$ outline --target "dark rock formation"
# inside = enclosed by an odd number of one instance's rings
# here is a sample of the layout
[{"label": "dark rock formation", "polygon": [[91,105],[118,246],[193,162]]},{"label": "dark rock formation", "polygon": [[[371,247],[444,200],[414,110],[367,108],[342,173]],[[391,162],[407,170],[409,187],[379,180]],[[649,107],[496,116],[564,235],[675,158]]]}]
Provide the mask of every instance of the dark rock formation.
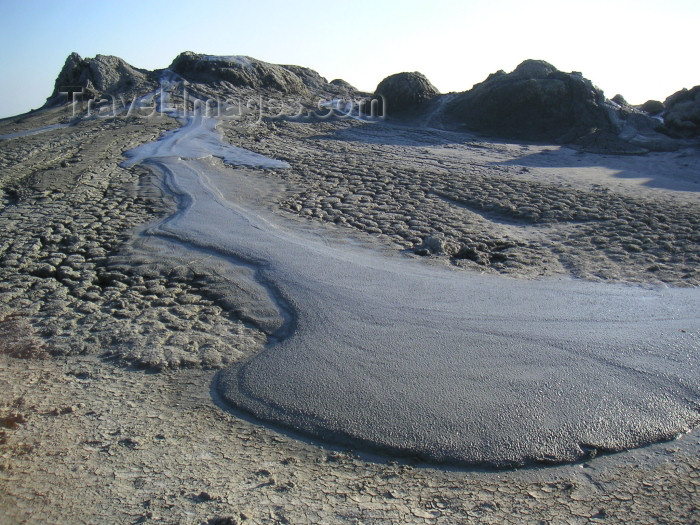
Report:
[{"label": "dark rock formation", "polygon": [[546,78],[551,74],[559,71],[551,64],[543,60],[534,60],[530,59],[522,62],[510,75],[514,77],[520,77],[530,79],[542,79]]},{"label": "dark rock formation", "polygon": [[375,95],[383,98],[385,105],[384,109],[386,114],[404,114],[409,111],[414,111],[420,108],[424,103],[438,95],[439,91],[434,87],[424,75],[418,72],[404,72],[389,76],[380,82],[375,91]]},{"label": "dark rock formation", "polygon": [[47,105],[63,103],[73,99],[70,93],[78,92],[82,94],[83,99],[94,98],[104,94],[113,95],[123,95],[129,98],[136,93],[144,93],[154,88],[156,84],[155,76],[150,72],[133,67],[120,58],[113,56],[98,55],[93,58],[82,59],[77,53],[72,53],[67,59],[55,82],[54,91],[47,101]]},{"label": "dark rock formation", "polygon": [[545,61],[527,60],[509,74],[500,71],[491,75],[483,82],[474,86],[471,90],[458,95],[446,105],[444,112],[445,119],[465,128],[485,134],[507,138],[564,142],[571,142],[595,132],[612,131],[614,127],[611,122],[603,92],[577,72],[563,73]]},{"label": "dark rock formation", "polygon": [[214,56],[194,53],[189,51],[179,54],[169,68],[187,80],[194,83],[213,83],[225,81],[237,87],[256,89],[269,89],[279,91],[285,94],[308,94],[307,88],[299,77],[287,68],[282,66],[267,63],[250,57],[240,56]]},{"label": "dark rock formation", "polygon": [[342,79],[332,79],[329,84],[341,92],[346,93],[356,93],[359,91],[355,87],[346,81]]},{"label": "dark rock formation", "polygon": [[629,106],[628,102],[626,100],[623,95],[619,94],[616,94],[611,100],[617,104],[621,106]]},{"label": "dark rock formation", "polygon": [[328,82],[326,78],[322,76],[315,70],[305,67],[293,65],[284,65],[283,67],[296,75],[308,89],[312,91],[338,95],[353,95],[357,94],[357,89],[343,80],[338,79]]},{"label": "dark rock formation", "polygon": [[664,105],[661,101],[655,100],[648,100],[638,108],[648,114],[653,116],[661,114],[665,109]]},{"label": "dark rock formation", "polygon": [[[661,118],[643,110],[643,106],[654,111],[656,108],[652,101],[642,106],[633,106],[626,102],[623,97],[616,95],[608,105],[609,116],[614,129],[600,132],[591,141],[591,137],[584,137],[576,141],[576,143],[594,151],[617,153],[644,153],[650,151],[672,151],[677,149],[681,146],[676,141],[661,132],[663,123]],[[662,110],[664,105],[660,103]]]},{"label": "dark rock formation", "polygon": [[[610,113],[611,117],[616,126],[618,142],[625,142],[629,145],[637,147],[647,151],[672,151],[678,149],[679,144],[668,136],[659,132],[663,129],[661,118],[653,117],[646,113],[635,108],[631,107]],[[619,152],[625,152],[624,148],[616,147]],[[635,152],[631,147],[627,152]],[[614,142],[611,136],[610,144]]]},{"label": "dark rock formation", "polygon": [[691,138],[700,137],[700,85],[689,89],[683,89],[675,93],[666,99],[664,103],[666,111],[664,115],[664,131],[671,136],[677,138]]},{"label": "dark rock formation", "polygon": [[316,91],[328,91],[328,81],[316,71],[307,67],[292,65],[283,65],[282,67],[296,75],[308,89]]}]

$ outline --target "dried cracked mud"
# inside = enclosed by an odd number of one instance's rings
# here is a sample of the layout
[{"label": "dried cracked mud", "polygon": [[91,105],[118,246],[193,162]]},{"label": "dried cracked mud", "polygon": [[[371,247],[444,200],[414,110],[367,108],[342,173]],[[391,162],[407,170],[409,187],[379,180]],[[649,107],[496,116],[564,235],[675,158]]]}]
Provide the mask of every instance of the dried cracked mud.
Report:
[{"label": "dried cracked mud", "polygon": [[[179,126],[172,118],[87,120],[35,134],[0,140],[0,185],[2,192],[0,255],[0,493],[1,523],[596,523],[697,523],[700,437],[696,431],[677,441],[596,459],[581,465],[511,472],[489,472],[431,467],[410,459],[392,460],[324,445],[250,421],[219,405],[208,389],[216,370],[259,351],[269,338],[252,316],[220,291],[205,252],[184,257],[160,241],[158,263],[142,255],[141,230],[175,206],[154,175],[142,167],[122,168],[123,152]],[[275,120],[249,125],[221,126],[233,144],[288,162],[291,168],[263,172],[277,190],[267,203],[273,210],[300,221],[323,221],[388,249],[475,271],[532,279],[542,275],[694,287],[700,285],[700,198],[700,161],[696,151],[630,157],[600,156],[548,145],[499,143],[464,134],[344,120]],[[68,107],[0,122],[0,136],[69,121]]]}]

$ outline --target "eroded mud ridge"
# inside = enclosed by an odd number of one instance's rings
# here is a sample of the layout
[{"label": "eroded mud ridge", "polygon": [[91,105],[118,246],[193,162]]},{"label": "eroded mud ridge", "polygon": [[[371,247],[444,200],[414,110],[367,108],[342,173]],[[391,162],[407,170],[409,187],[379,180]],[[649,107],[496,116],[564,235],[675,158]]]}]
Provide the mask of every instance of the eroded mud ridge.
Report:
[{"label": "eroded mud ridge", "polygon": [[[652,282],[696,286],[700,283],[700,205],[695,201],[677,200],[651,192],[633,195],[611,191],[606,185],[590,183],[588,188],[559,184],[531,176],[532,166],[547,166],[558,151],[534,145],[514,146],[437,130],[415,129],[352,121],[311,125],[294,122],[271,122],[271,132],[249,134],[233,128],[227,134],[238,144],[287,161],[292,169],[280,174],[293,188],[291,196],[280,202],[280,206],[308,219],[331,222],[380,235],[406,249],[449,257],[454,264],[475,269],[532,276],[563,272],[581,278]],[[690,173],[700,169],[696,153],[667,154],[669,162]],[[606,157],[581,153],[573,156],[570,171],[584,166],[604,167]],[[693,178],[700,188],[699,170]],[[572,173],[570,185],[580,176]]]}]

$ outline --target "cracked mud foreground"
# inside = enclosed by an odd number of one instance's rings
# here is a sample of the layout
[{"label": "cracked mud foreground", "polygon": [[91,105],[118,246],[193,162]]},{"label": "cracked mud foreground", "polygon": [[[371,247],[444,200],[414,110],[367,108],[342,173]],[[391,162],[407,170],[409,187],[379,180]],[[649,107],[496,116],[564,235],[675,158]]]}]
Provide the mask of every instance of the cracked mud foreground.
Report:
[{"label": "cracked mud foreground", "polygon": [[[421,466],[411,459],[395,462],[315,443],[238,418],[213,402],[209,390],[216,369],[258,353],[274,330],[249,267],[223,268],[205,251],[180,252],[165,241],[133,234],[170,213],[175,205],[154,174],[142,167],[120,168],[121,153],[178,126],[166,118],[158,122],[90,121],[2,141],[3,232],[2,285],[2,437],[1,504],[5,521],[205,523],[218,517],[246,523],[362,522],[406,522],[587,523],[591,521],[688,523],[697,516],[698,436],[693,432],[679,440],[571,466],[506,473],[482,473]],[[474,270],[523,277],[542,275],[697,287],[698,160],[695,152],[653,155],[641,164],[635,158],[601,157],[552,147],[490,143],[462,135],[340,121],[313,123],[276,121],[250,129],[228,128],[225,135],[235,144],[289,163],[290,169],[250,173],[253,182],[263,176],[273,190],[244,196],[314,232],[304,217],[336,224],[322,235],[351,238],[394,254],[408,247],[430,256],[427,266],[451,264],[468,278]],[[27,130],[49,125],[63,118],[57,110],[23,123]],[[224,286],[230,270],[237,272],[237,295]],[[128,364],[164,370],[159,375],[132,369]],[[697,337],[697,324],[683,328],[683,337]],[[163,254],[156,261],[149,255],[154,248]]]}]

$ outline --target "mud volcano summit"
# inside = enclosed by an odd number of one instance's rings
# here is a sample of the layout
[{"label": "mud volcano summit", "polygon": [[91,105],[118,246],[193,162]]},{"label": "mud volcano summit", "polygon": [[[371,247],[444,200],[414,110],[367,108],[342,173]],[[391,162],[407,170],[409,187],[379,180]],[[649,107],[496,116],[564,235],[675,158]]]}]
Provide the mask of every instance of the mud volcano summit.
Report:
[{"label": "mud volcano summit", "polygon": [[165,69],[146,72],[114,56],[68,57],[43,108],[0,122],[1,325],[14,334],[1,352],[13,357],[100,358],[101,362],[182,374],[191,369],[217,371],[202,388],[228,409],[246,413],[261,425],[290,429],[324,442],[439,463],[497,468],[573,462],[677,438],[700,423],[700,86],[680,90],[664,100],[632,106],[620,94],[610,99],[580,72],[563,72],[543,60],[526,60],[511,72],[498,71],[465,92],[443,94],[419,71],[388,75],[370,94],[301,66],[271,64],[246,56],[215,56],[184,51]]}]

